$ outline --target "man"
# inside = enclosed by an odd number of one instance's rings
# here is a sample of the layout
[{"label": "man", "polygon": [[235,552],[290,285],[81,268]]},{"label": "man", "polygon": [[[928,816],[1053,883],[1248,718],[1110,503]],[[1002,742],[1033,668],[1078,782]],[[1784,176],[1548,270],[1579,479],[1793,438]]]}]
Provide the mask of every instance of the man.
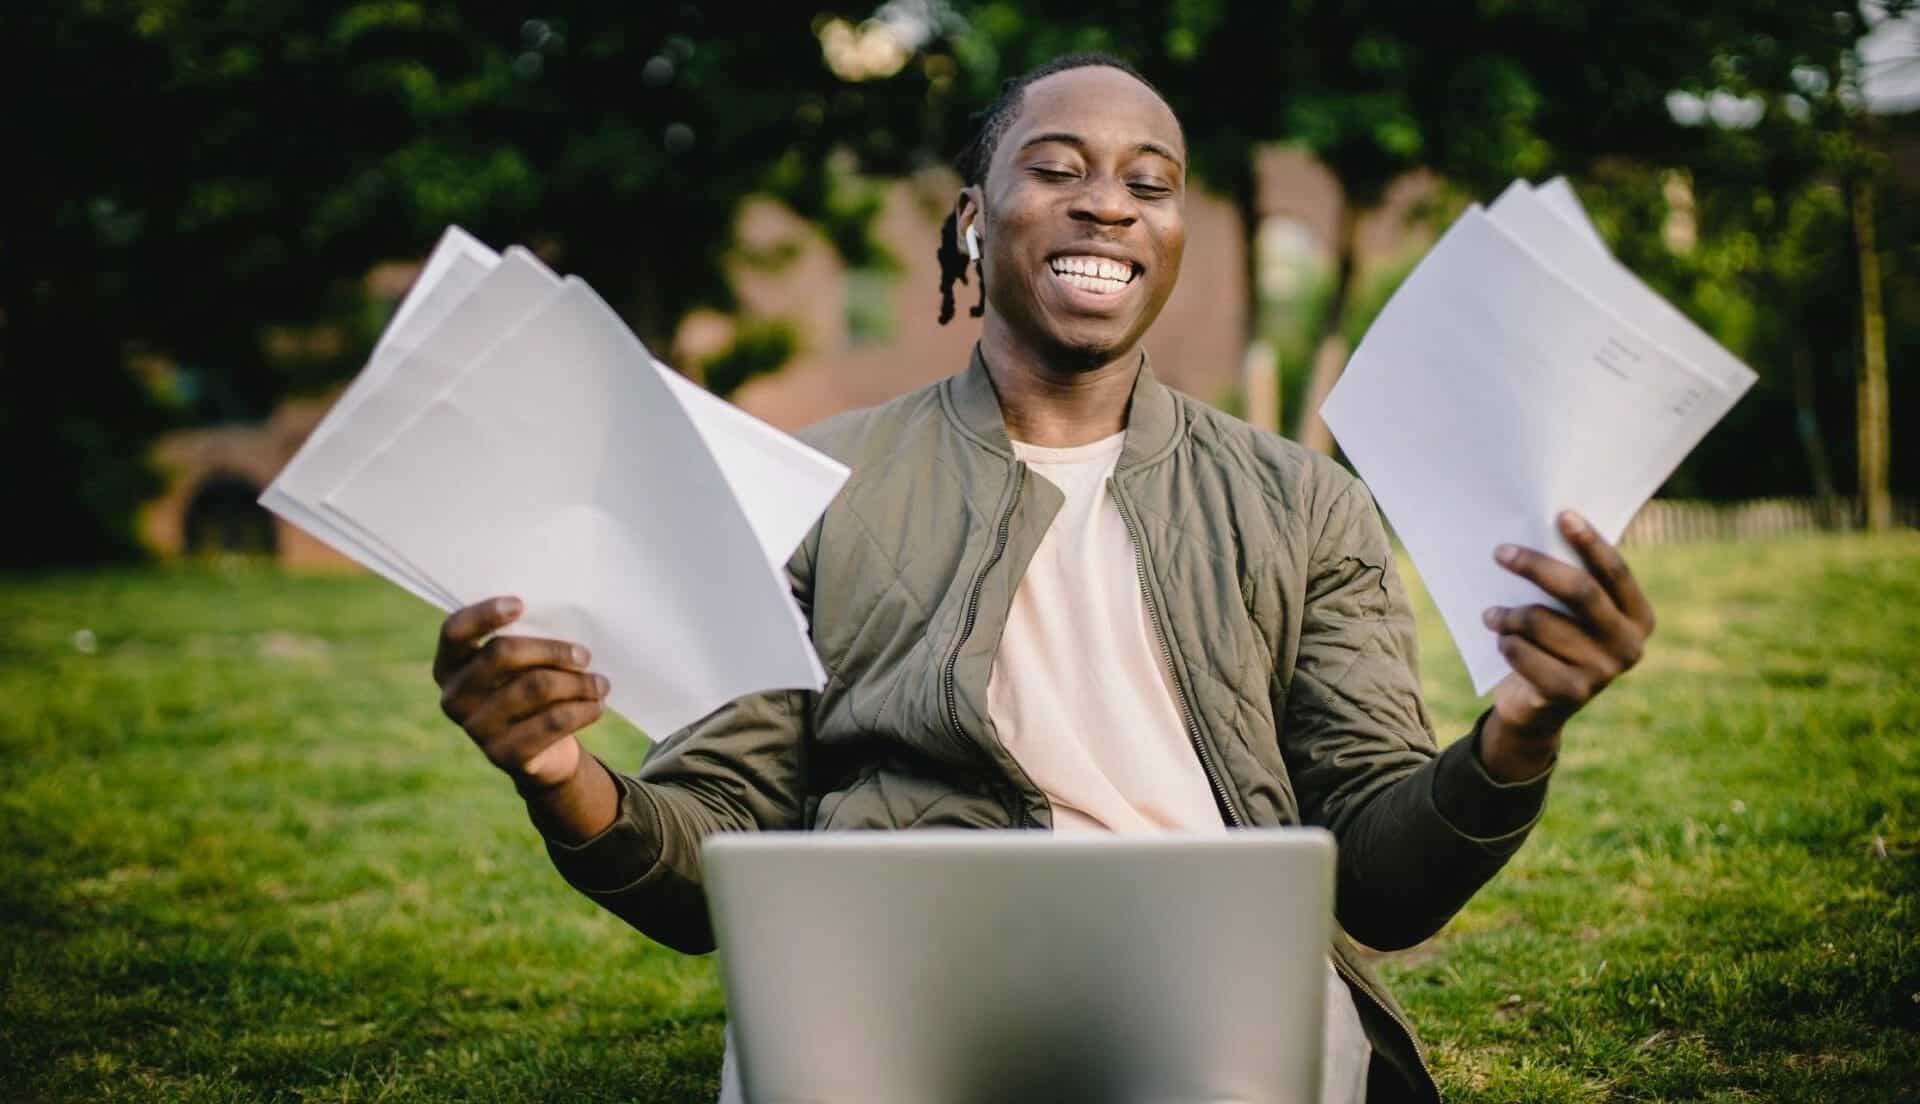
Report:
[{"label": "man", "polygon": [[446,619],[435,667],[446,711],[516,782],[559,870],[576,888],[660,942],[696,954],[712,948],[697,847],[705,834],[725,830],[950,826],[1114,830],[1319,824],[1339,839],[1334,964],[1371,1049],[1368,1100],[1435,1100],[1436,1090],[1406,1016],[1355,955],[1352,941],[1394,950],[1430,937],[1514,853],[1539,815],[1565,720],[1638,659],[1653,613],[1618,552],[1576,517],[1562,525],[1584,568],[1509,546],[1489,552],[1565,605],[1488,610],[1486,620],[1514,669],[1468,737],[1438,753],[1415,675],[1413,624],[1380,522],[1366,491],[1337,464],[1177,395],[1154,380],[1139,344],[1176,283],[1184,242],[1185,145],[1177,118],[1146,81],[1113,58],[1079,54],[1010,83],[960,162],[964,183],[942,238],[946,304],[977,250],[983,329],[970,366],[931,388],[815,426],[805,438],[851,466],[854,475],[788,565],[829,680],[824,690],[745,697],[659,744],[635,777],[619,776],[583,750],[575,734],[598,717],[608,687],[583,650],[564,642],[493,636],[520,611],[511,597],[477,604]]}]

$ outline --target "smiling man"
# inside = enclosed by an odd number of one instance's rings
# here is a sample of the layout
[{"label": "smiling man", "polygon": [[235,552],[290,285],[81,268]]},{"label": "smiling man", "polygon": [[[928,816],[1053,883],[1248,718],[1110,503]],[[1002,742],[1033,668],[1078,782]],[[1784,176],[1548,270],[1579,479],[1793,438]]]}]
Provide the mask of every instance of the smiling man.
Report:
[{"label": "smiling man", "polygon": [[1366,490],[1334,462],[1173,393],[1154,379],[1139,344],[1176,284],[1184,245],[1185,147],[1178,119],[1150,85],[1116,59],[1079,54],[1011,82],[959,163],[965,184],[942,234],[943,321],[953,313],[953,283],[981,279],[981,335],[970,364],[937,386],[815,426],[805,438],[850,465],[855,474],[788,565],[829,680],[823,691],[751,695],[659,743],[636,775],[623,777],[583,751],[575,734],[599,715],[608,684],[570,643],[491,635],[519,613],[511,597],[465,608],[446,619],[435,668],[446,710],[517,784],[558,868],[572,885],[656,940],[693,953],[712,949],[698,850],[704,835],[725,830],[968,827],[1107,832],[1320,824],[1339,839],[1328,1066],[1362,1063],[1369,1101],[1437,1099],[1414,1029],[1353,946],[1400,949],[1433,935],[1518,848],[1540,813],[1566,718],[1638,659],[1653,613],[1618,553],[1576,517],[1562,520],[1581,567],[1523,548],[1488,551],[1566,606],[1488,610],[1487,623],[1515,670],[1469,734],[1438,752],[1415,674],[1413,623],[1381,524]]}]

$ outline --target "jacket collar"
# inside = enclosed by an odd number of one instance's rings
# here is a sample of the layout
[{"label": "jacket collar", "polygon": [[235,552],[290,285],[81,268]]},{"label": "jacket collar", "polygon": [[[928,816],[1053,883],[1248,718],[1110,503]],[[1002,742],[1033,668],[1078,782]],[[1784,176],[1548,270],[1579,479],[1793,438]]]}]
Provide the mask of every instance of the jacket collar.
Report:
[{"label": "jacket collar", "polygon": [[[1184,417],[1174,393],[1156,378],[1143,349],[1129,402],[1126,436],[1116,470],[1123,471],[1157,460],[1173,449],[1184,427]],[[983,447],[1009,460],[1014,456],[996,392],[979,347],[976,342],[967,369],[947,379],[944,391],[948,412],[963,433]]]}]

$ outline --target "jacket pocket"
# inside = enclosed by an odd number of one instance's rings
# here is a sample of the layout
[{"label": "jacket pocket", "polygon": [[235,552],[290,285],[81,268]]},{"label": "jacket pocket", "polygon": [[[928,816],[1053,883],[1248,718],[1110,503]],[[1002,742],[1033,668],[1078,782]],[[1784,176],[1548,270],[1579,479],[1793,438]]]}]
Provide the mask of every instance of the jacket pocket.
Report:
[{"label": "jacket pocket", "polygon": [[809,829],[822,830],[834,827],[833,818],[848,798],[870,782],[877,768],[866,768],[847,786],[821,796],[815,804],[812,815],[808,821]]},{"label": "jacket pocket", "polygon": [[1009,828],[1007,810],[997,799],[923,776],[875,766],[865,770],[848,786],[821,798],[811,825],[818,830],[842,830],[928,828]]}]

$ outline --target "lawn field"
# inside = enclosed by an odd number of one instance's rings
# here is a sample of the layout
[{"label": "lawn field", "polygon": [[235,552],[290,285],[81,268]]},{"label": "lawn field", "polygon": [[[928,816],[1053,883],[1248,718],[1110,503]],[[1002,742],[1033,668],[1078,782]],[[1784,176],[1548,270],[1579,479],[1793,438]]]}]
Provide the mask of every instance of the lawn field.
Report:
[{"label": "lawn field", "polygon": [[[552,870],[511,788],[442,717],[426,671],[437,615],[371,577],[287,578],[255,570],[202,569],[0,582],[0,1100],[711,1101],[724,1015],[714,963],[657,948],[568,889]],[[1542,825],[1514,862],[1438,938],[1386,962],[1451,1101],[1920,1101],[1920,535],[1643,549],[1633,556],[1662,616],[1647,662],[1575,722]],[[1444,740],[1463,730],[1478,709],[1440,625],[1419,595],[1428,697]],[[615,765],[636,766],[645,741],[610,721],[587,737]]]}]

